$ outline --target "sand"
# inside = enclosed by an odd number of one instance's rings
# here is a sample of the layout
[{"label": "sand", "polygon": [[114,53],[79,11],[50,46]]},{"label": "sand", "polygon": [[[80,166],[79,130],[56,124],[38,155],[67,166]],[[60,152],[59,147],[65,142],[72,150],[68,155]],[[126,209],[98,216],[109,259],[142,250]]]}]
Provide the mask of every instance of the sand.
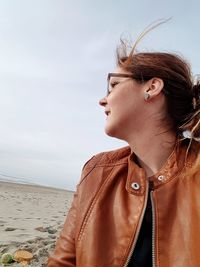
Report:
[{"label": "sand", "polygon": [[[41,267],[46,266],[48,256],[53,250],[57,239],[64,223],[66,215],[71,204],[73,196],[73,192],[51,188],[29,185],[0,182],[0,254],[8,252],[13,253],[17,250],[21,249],[25,249],[29,251],[35,256],[28,266]],[[13,263],[8,266],[12,267],[21,265]]]}]

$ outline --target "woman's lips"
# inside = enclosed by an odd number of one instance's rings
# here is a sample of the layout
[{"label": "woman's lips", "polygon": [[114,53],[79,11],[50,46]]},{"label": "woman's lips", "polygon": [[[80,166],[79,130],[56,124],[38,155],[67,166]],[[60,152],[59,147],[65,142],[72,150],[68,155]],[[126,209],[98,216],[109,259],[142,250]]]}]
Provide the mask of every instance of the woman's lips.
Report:
[{"label": "woman's lips", "polygon": [[105,109],[105,114],[108,116],[110,113],[110,111],[106,110]]}]

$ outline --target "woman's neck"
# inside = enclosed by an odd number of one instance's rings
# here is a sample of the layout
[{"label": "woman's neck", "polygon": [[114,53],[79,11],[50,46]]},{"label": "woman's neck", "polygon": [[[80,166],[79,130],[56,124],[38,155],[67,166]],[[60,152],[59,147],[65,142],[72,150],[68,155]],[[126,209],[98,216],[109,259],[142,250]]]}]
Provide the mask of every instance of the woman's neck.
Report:
[{"label": "woman's neck", "polygon": [[129,141],[130,142],[128,142],[130,146],[132,151],[136,155],[139,165],[146,171],[147,177],[149,177],[158,172],[165,163],[170,155],[174,149],[176,142],[176,134],[172,132],[164,132],[161,134],[146,134],[140,135],[140,138],[136,140],[137,139],[131,139],[135,141]]}]

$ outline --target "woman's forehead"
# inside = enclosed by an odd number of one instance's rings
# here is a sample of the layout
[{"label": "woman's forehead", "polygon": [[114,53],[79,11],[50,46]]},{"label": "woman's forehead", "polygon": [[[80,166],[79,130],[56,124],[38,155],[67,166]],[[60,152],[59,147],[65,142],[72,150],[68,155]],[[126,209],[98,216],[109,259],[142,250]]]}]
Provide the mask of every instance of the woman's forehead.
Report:
[{"label": "woman's forehead", "polygon": [[129,72],[120,67],[116,67],[112,72],[113,73],[118,73],[127,74],[131,74],[131,72]]}]

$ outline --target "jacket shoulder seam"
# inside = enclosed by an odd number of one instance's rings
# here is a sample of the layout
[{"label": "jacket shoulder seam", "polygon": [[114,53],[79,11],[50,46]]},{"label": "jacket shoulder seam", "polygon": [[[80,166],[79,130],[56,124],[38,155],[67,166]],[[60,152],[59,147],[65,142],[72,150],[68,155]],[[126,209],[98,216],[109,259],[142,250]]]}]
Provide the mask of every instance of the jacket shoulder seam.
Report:
[{"label": "jacket shoulder seam", "polygon": [[100,161],[103,156],[103,153],[101,153],[97,155],[92,157],[91,159],[86,162],[84,166],[82,171],[83,173],[83,174],[79,183],[79,186],[92,171],[96,166],[98,162],[99,161]]}]

